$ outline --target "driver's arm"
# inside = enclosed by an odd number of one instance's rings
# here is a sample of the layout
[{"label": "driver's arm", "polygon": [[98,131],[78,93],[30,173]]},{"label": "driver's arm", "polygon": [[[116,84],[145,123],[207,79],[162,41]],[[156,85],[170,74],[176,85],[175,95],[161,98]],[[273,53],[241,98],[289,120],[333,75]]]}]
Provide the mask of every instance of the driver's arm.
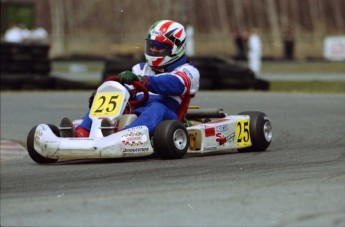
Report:
[{"label": "driver's arm", "polygon": [[183,80],[182,80],[177,76],[173,74],[163,74],[165,75],[147,76],[148,82],[147,86],[148,90],[157,94],[165,95],[170,96],[176,96],[183,95],[186,90],[186,86]]}]

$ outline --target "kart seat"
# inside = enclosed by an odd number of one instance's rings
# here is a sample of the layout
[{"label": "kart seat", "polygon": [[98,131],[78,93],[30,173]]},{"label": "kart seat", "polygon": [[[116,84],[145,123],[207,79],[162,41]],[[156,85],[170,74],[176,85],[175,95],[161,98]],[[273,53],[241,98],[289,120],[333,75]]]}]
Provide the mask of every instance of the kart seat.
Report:
[{"label": "kart seat", "polygon": [[185,95],[182,99],[182,101],[180,105],[177,113],[178,119],[179,121],[183,123],[183,119],[187,113],[189,104],[191,99],[195,96],[194,94],[192,95]]}]

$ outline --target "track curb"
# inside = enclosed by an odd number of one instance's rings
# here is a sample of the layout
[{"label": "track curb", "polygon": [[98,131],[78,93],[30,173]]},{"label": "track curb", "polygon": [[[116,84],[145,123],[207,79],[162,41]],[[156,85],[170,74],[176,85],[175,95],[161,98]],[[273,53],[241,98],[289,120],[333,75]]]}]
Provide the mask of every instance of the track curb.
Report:
[{"label": "track curb", "polygon": [[1,139],[0,142],[0,160],[2,161],[19,158],[23,157],[27,155],[27,149],[22,145],[20,143],[9,140],[5,140]]}]

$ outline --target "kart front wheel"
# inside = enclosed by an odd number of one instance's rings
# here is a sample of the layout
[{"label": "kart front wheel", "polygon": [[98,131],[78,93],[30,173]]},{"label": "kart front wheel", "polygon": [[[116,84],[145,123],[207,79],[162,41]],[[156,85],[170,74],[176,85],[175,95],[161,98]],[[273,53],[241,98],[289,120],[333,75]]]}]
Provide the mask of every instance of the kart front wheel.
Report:
[{"label": "kart front wheel", "polygon": [[[57,162],[57,159],[53,159],[45,157],[40,154],[35,150],[34,145],[34,139],[35,133],[37,126],[34,126],[30,131],[27,138],[27,149],[30,156],[34,161],[40,164],[50,163],[54,163]],[[47,124],[56,136],[59,136],[59,130],[55,125]]]},{"label": "kart front wheel", "polygon": [[250,136],[252,144],[252,146],[247,148],[239,149],[239,152],[260,151],[264,151],[267,149],[271,142],[272,138],[272,126],[270,121],[266,114],[261,112],[253,111],[245,111],[247,112],[242,112],[238,114],[241,115],[249,115],[250,117]]},{"label": "kart front wheel", "polygon": [[156,128],[154,132],[153,139],[154,149],[158,156],[164,159],[179,159],[183,157],[186,153],[188,149],[189,145],[188,133],[184,125],[178,121],[174,120],[168,120],[160,123]]}]

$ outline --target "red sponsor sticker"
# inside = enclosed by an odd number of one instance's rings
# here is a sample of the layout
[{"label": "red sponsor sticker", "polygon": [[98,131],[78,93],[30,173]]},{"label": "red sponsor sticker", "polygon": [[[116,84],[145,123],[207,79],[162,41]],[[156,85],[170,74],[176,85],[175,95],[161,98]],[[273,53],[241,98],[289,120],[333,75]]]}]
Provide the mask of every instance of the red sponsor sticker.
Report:
[{"label": "red sponsor sticker", "polygon": [[206,137],[215,136],[215,128],[206,128],[205,131],[205,135]]}]

